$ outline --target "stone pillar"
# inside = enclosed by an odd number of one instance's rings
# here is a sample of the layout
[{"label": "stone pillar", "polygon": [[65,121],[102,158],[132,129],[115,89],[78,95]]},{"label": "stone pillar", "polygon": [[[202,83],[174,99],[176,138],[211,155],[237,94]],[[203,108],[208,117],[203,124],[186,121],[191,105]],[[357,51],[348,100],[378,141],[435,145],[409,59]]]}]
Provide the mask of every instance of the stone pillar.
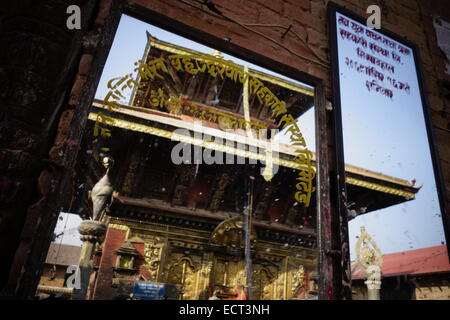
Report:
[{"label": "stone pillar", "polygon": [[84,300],[86,296],[89,285],[90,280],[90,276],[93,266],[92,261],[92,257],[95,249],[95,245],[102,242],[106,230],[106,226],[103,222],[88,220],[84,220],[77,229],[81,235],[80,239],[83,241],[83,244],[80,256],[79,264],[80,272],[80,281],[81,287],[73,294],[72,299],[77,300]]},{"label": "stone pillar", "polygon": [[372,265],[367,268],[365,272],[365,277],[368,279],[364,282],[367,286],[368,290],[368,300],[380,300],[381,278],[381,270],[379,266],[375,265]]},{"label": "stone pillar", "polygon": [[364,226],[360,226],[361,234],[358,239],[355,250],[356,252],[357,260],[360,264],[365,270],[362,276],[366,279],[365,283],[368,289],[368,300],[380,300],[381,276],[382,275],[381,268],[383,265],[383,256],[379,248],[375,242],[371,237],[366,231]]}]

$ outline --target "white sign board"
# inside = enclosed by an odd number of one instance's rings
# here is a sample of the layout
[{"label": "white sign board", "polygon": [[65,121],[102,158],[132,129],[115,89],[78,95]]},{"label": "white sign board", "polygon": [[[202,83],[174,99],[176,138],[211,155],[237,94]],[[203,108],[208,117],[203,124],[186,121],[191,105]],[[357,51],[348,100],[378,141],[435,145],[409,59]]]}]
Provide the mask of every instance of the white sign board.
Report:
[{"label": "white sign board", "polygon": [[[360,83],[355,85],[354,89],[368,92],[367,97],[380,95],[384,97],[383,102],[389,104],[393,104],[401,102],[404,97],[411,96],[411,79],[417,78],[414,59],[410,49],[372,29],[338,13],[336,14],[337,23],[339,61],[339,70],[346,73],[353,84],[357,81]],[[415,85],[414,90],[419,90]]]},{"label": "white sign board", "polygon": [[[342,115],[342,138],[345,164],[355,166],[375,172],[381,176],[389,176],[400,185],[420,188],[413,199],[399,199],[396,205],[392,205],[376,211],[371,210],[370,202],[377,199],[366,199],[369,214],[359,216],[351,221],[349,235],[350,245],[354,242],[359,230],[359,225],[366,225],[384,254],[441,245],[445,242],[445,234],[441,217],[442,211],[438,194],[434,168],[424,110],[421,89],[413,44],[408,45],[398,37],[386,31],[380,32],[365,25],[362,19],[336,11],[333,23],[336,30],[333,49],[334,66],[335,102]],[[380,197],[389,197],[388,193],[384,194],[380,193]],[[347,198],[348,204],[356,199]]]}]

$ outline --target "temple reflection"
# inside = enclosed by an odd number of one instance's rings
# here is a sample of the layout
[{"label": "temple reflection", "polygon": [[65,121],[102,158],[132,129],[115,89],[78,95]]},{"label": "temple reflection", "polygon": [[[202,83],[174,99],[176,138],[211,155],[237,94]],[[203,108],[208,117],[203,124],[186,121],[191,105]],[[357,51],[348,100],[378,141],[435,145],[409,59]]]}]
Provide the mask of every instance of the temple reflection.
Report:
[{"label": "temple reflection", "polygon": [[[86,217],[92,216],[92,206],[86,194],[105,173],[100,161],[105,154],[115,160],[110,172],[115,192],[112,204],[102,214],[101,220],[108,224],[103,244],[97,245],[94,257],[94,269],[88,289],[88,299],[115,299],[128,297],[135,282],[170,283],[171,293],[166,297],[176,299],[207,299],[213,296],[222,299],[248,299],[248,264],[245,259],[245,211],[250,213],[251,299],[311,299],[317,295],[317,262],[316,197],[313,191],[309,207],[295,198],[298,171],[302,167],[295,161],[296,147],[274,144],[270,165],[262,163],[268,153],[257,152],[261,144],[265,152],[272,147],[273,137],[259,135],[259,129],[277,129],[280,118],[255,94],[251,94],[246,104],[243,92],[243,81],[220,72],[221,55],[215,52],[215,73],[196,60],[180,59],[180,65],[169,63],[163,78],[154,74],[146,80],[141,77],[128,105],[117,103],[113,112],[99,100],[93,105],[74,173],[72,207]],[[403,180],[348,165],[346,169],[348,195],[354,202],[348,206],[351,217],[413,199],[420,189]],[[285,104],[288,111],[296,120],[313,107],[313,90],[308,87],[249,68],[248,73],[259,80]],[[149,35],[144,61],[174,56],[189,57],[194,51],[158,40]],[[180,143],[192,150],[191,159],[175,165],[172,152]],[[195,161],[195,155],[210,152],[213,157],[223,154],[234,161],[208,163]],[[107,118],[108,135],[99,135],[95,141],[91,135],[98,124],[99,114]],[[173,134],[177,129],[187,129],[193,135]],[[304,130],[315,130],[315,123],[309,123]],[[273,171],[265,174],[264,165]],[[313,152],[312,165],[317,166]],[[200,120],[202,133],[196,126]],[[195,132],[209,135],[197,137]],[[250,134],[252,139],[241,140]]]}]

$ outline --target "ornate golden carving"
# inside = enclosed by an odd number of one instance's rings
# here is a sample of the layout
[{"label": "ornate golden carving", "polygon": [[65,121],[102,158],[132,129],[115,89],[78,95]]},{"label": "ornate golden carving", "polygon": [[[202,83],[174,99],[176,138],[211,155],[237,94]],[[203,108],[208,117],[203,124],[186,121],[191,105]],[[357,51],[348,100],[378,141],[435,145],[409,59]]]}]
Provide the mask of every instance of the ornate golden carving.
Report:
[{"label": "ornate golden carving", "polygon": [[231,180],[230,176],[226,173],[222,173],[222,174],[218,179],[217,187],[212,197],[210,208],[211,211],[216,211],[218,210],[220,206],[220,202],[223,197],[226,188]]},{"label": "ornate golden carving", "polygon": [[133,152],[131,156],[130,162],[124,180],[122,187],[122,193],[130,195],[133,193],[134,187],[135,184],[138,177],[138,173],[139,167],[141,163],[141,152],[139,148],[138,148],[137,152]]},{"label": "ornate golden carving", "polygon": [[209,294],[210,294],[209,290],[210,278],[212,270],[213,262],[213,253],[211,252],[204,252],[202,257],[202,261],[199,274],[198,275],[198,285],[199,299],[205,300],[209,298]]},{"label": "ornate golden carving", "polygon": [[[150,275],[146,280],[183,285],[183,291],[182,299],[207,299],[212,292],[212,287],[229,293],[223,297],[235,298],[232,294],[236,286],[246,285],[245,261],[239,256],[230,255],[225,253],[221,254],[204,250],[208,241],[209,232],[203,232],[199,230],[182,229],[172,228],[168,230],[166,226],[140,222],[132,219],[126,220],[118,219],[116,224],[110,224],[111,228],[128,231],[132,229],[132,238],[127,241],[140,238],[145,243],[144,250],[144,267],[149,271]],[[260,240],[254,247],[253,282],[254,286],[253,299],[290,299],[295,296],[296,290],[303,285],[303,267],[308,268],[313,267],[314,263],[312,259],[313,250],[296,247],[284,247],[279,244]],[[233,220],[225,223],[219,228],[223,230],[242,227],[242,223]],[[115,277],[126,279],[134,279],[135,275],[125,275],[116,274]],[[303,258],[294,258],[301,253]],[[119,222],[128,224],[126,225],[118,224]]]},{"label": "ornate golden carving", "polygon": [[294,295],[300,287],[303,287],[304,283],[304,275],[305,277],[304,267],[302,266],[300,266],[297,270],[293,272],[292,277],[292,286],[291,293],[293,297]]},{"label": "ornate golden carving", "polygon": [[177,284],[181,284],[183,287],[183,291],[182,300],[188,300],[197,299],[196,289],[197,285],[197,276],[199,270],[197,266],[190,257],[186,256],[180,256],[179,258],[172,261],[168,268],[168,277],[167,279],[168,283]]},{"label": "ornate golden carving", "polygon": [[195,167],[196,166],[192,165],[185,164],[181,166],[178,166],[177,171],[177,183],[178,183],[175,187],[174,194],[172,199],[172,203],[176,205],[183,205],[184,195],[188,185],[195,175]]},{"label": "ornate golden carving", "polygon": [[[108,117],[112,121],[109,125],[128,130],[145,133],[161,137],[175,141],[183,142],[194,145],[239,156],[240,157],[263,161],[266,161],[266,156],[265,154],[248,151],[205,140],[191,137],[184,135],[175,133],[165,130],[142,124],[116,118]],[[295,161],[287,160],[274,157],[273,160],[273,164],[278,164],[278,165],[298,170],[303,169],[303,166]],[[95,121],[97,117],[97,113],[90,112],[89,116],[89,120]],[[315,171],[315,166],[311,168]]]},{"label": "ornate golden carving", "polygon": [[130,230],[130,228],[129,227],[125,225],[117,224],[110,223],[109,225],[108,223],[108,228],[111,229],[127,231],[127,234]]},{"label": "ornate golden carving", "polygon": [[358,239],[355,250],[357,256],[357,260],[364,268],[368,268],[371,265],[376,265],[381,268],[383,264],[383,257],[381,251],[375,242],[371,237],[365,230],[365,226],[360,226],[361,234]]},{"label": "ornate golden carving", "polygon": [[381,252],[377,245],[371,237],[365,230],[365,226],[360,226],[361,234],[357,242],[355,250],[357,256],[357,260],[364,269],[363,278],[367,279],[364,283],[367,285],[368,291],[368,300],[380,300],[379,291],[381,287],[381,279],[382,275],[381,268],[383,264],[383,257]]},{"label": "ornate golden carving", "polygon": [[144,256],[145,262],[144,267],[146,267],[149,272],[152,278],[148,280],[157,281],[161,263],[162,254],[164,250],[164,243],[157,240],[149,242],[145,242],[144,252]]},{"label": "ornate golden carving", "polygon": [[352,185],[361,186],[368,189],[379,191],[390,194],[401,196],[406,198],[410,200],[415,198],[415,194],[410,192],[403,191],[399,189],[389,187],[378,184],[356,179],[351,177],[346,177],[346,183],[347,183]]},{"label": "ornate golden carving", "polygon": [[177,99],[173,97],[170,97],[167,104],[167,108],[169,109],[169,113],[172,114],[177,115],[181,114],[182,109],[182,105],[179,99]]},{"label": "ornate golden carving", "polygon": [[[244,240],[245,236],[243,230],[243,221],[241,216],[237,216],[226,220],[220,223],[213,232],[211,238],[211,243],[216,244],[223,246],[231,246],[236,248],[240,247],[244,247]],[[254,245],[256,241],[256,233],[253,227],[252,228],[250,238],[251,244]]]},{"label": "ornate golden carving", "polygon": [[212,282],[215,286],[224,287],[231,289],[237,286],[241,285],[245,285],[246,281],[245,270],[245,264],[244,260],[230,257],[226,257],[218,256],[220,257],[215,257],[212,277]]},{"label": "ornate golden carving", "polygon": [[176,185],[174,192],[173,198],[172,199],[172,203],[176,205],[182,205],[183,203],[183,196],[187,187],[182,185]]},{"label": "ornate golden carving", "polygon": [[[314,90],[310,88],[299,85],[291,82],[287,80],[282,79],[260,72],[253,70],[249,70],[249,75],[262,79],[260,80],[268,81],[293,91],[299,92],[310,96],[314,96]],[[191,54],[195,54],[196,52],[188,49],[179,47],[163,41],[156,39],[152,38],[152,46],[157,48],[174,54],[185,55]]]},{"label": "ornate golden carving", "polygon": [[278,271],[274,266],[267,266],[255,265],[254,268],[255,269],[253,277],[253,294],[255,299],[268,300],[272,300],[280,298],[277,297],[276,282]]}]

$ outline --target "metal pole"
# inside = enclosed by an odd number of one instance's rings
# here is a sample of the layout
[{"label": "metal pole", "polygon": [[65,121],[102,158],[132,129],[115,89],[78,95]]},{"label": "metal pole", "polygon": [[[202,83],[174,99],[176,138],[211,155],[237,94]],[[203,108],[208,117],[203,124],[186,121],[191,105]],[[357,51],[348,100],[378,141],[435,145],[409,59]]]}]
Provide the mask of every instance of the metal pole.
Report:
[{"label": "metal pole", "polygon": [[246,279],[247,295],[247,299],[252,300],[252,271],[251,248],[251,226],[252,224],[251,219],[253,200],[252,202],[253,196],[253,177],[250,177],[251,182],[250,187],[249,196],[246,210],[244,210],[245,216],[244,225],[245,223],[245,250],[246,272]]}]

